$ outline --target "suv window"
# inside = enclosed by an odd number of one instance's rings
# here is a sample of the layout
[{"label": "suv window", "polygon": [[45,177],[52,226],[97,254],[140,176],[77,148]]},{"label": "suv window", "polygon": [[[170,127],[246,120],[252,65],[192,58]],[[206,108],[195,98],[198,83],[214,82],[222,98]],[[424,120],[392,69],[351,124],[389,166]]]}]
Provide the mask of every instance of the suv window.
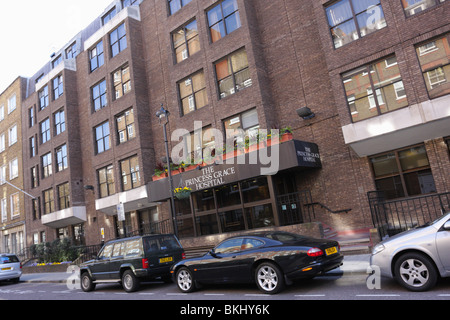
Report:
[{"label": "suv window", "polygon": [[125,242],[126,246],[124,255],[127,257],[133,256],[137,256],[142,255],[141,244],[141,239],[133,239],[135,240],[130,240]]},{"label": "suv window", "polygon": [[144,245],[146,249],[146,252],[152,254],[152,253],[156,253],[161,250],[165,250],[180,249],[181,247],[179,243],[173,236],[167,235],[168,236],[150,237],[143,238],[144,242]]},{"label": "suv window", "polygon": [[19,263],[19,259],[14,255],[9,255],[7,256],[0,256],[0,264]]},{"label": "suv window", "polygon": [[119,257],[123,255],[124,242],[119,242],[121,243],[115,243],[114,246],[112,254],[112,257]]},{"label": "suv window", "polygon": [[101,259],[110,258],[111,256],[112,251],[113,247],[113,244],[109,244],[111,245],[106,245],[101,253],[100,252],[99,258]]}]

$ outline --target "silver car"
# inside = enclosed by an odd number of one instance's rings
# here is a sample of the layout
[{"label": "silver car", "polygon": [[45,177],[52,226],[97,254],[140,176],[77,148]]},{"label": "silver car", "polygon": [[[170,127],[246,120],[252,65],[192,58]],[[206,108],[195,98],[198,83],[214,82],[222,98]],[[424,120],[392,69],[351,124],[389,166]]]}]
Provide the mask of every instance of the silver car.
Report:
[{"label": "silver car", "polygon": [[439,277],[450,277],[450,212],[433,222],[428,223],[420,227],[402,233],[383,241],[374,247],[370,262],[372,266],[379,266],[382,276],[394,278],[403,286],[412,291],[426,291],[434,287]]},{"label": "silver car", "polygon": [[0,254],[0,281],[9,280],[13,281],[14,283],[18,283],[22,274],[22,266],[20,261],[16,255],[12,254]]}]

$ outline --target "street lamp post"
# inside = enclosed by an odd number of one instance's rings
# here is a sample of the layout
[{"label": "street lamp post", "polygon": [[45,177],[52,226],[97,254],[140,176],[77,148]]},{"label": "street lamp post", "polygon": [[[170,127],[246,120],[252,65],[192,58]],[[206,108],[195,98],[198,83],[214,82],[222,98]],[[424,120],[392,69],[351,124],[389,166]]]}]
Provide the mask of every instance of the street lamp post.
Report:
[{"label": "street lamp post", "polygon": [[[176,217],[175,210],[174,191],[173,186],[173,182],[170,162],[169,148],[167,130],[167,125],[169,122],[169,118],[170,112],[164,108],[161,103],[161,109],[155,114],[159,118],[160,124],[163,124],[164,139],[165,145],[166,157],[168,169],[168,174],[170,189],[171,208],[171,212],[173,223],[174,233],[178,238],[178,230]],[[163,118],[165,120],[163,123]]]}]

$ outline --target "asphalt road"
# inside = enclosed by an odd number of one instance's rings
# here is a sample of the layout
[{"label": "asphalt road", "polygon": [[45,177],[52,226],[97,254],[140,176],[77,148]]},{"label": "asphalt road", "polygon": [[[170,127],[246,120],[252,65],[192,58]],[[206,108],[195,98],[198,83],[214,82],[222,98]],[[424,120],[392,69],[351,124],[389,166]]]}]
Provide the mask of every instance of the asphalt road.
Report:
[{"label": "asphalt road", "polygon": [[263,294],[253,285],[224,285],[206,286],[197,292],[189,294],[181,294],[174,284],[167,284],[160,282],[143,283],[139,291],[132,293],[125,293],[119,284],[99,284],[94,292],[86,293],[80,290],[70,290],[64,283],[22,283],[16,284],[0,283],[0,300],[88,300],[92,301],[99,300],[129,300],[200,301],[211,300],[248,302],[255,301],[261,303],[278,300],[285,301],[308,300],[435,300],[450,300],[450,279],[442,279],[434,289],[428,292],[420,293],[409,292],[401,287],[393,280],[382,278],[380,283],[381,289],[368,289],[366,282],[367,276],[362,274],[323,276],[310,280],[297,282],[293,285],[286,288],[282,293],[272,296]]}]

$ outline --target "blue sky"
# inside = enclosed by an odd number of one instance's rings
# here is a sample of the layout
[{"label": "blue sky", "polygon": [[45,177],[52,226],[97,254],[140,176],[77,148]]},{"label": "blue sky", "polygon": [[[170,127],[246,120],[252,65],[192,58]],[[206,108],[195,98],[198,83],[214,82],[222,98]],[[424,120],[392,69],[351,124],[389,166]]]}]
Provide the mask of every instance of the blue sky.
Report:
[{"label": "blue sky", "polygon": [[97,17],[102,14],[104,10],[114,0],[16,0],[12,1],[1,1],[0,14],[0,94],[19,76],[30,77],[49,61],[51,53],[60,49],[73,37]]}]

